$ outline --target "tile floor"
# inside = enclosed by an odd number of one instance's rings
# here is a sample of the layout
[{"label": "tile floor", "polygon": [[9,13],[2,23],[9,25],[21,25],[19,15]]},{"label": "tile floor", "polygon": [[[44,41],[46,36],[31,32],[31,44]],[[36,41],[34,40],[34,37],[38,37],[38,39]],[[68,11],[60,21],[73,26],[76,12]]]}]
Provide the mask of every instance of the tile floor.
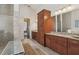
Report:
[{"label": "tile floor", "polygon": [[0,55],[2,52],[5,47],[6,46],[0,46]]},{"label": "tile floor", "polygon": [[44,55],[60,55],[58,53],[48,48],[43,46],[36,41],[32,39],[24,39],[23,43],[25,43],[29,42],[30,45],[34,48],[38,47],[36,48],[38,48],[46,54]]},{"label": "tile floor", "polygon": [[[27,42],[34,48],[36,48],[42,51],[44,54],[41,53],[41,55],[45,55],[43,54],[48,55],[60,55],[58,53],[48,48],[43,46],[36,41],[32,39],[25,39],[24,38],[23,43],[27,43]],[[1,47],[0,48],[0,55],[3,50],[5,46]]]}]

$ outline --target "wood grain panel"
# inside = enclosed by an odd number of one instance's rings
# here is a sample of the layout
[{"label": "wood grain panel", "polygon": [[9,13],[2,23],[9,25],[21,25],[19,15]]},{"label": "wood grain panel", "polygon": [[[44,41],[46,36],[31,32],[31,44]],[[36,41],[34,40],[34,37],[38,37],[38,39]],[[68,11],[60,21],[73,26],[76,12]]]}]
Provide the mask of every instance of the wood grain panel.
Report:
[{"label": "wood grain panel", "polygon": [[79,55],[79,40],[69,39],[68,42],[68,54],[71,55]]}]

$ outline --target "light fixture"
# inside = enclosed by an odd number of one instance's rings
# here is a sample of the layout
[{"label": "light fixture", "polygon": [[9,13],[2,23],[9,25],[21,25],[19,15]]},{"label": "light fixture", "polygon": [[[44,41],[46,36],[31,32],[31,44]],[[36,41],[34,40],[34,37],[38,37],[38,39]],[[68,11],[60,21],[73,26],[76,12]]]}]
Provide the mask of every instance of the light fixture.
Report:
[{"label": "light fixture", "polygon": [[59,14],[68,12],[73,10],[76,9],[75,7],[70,5],[70,6],[64,8],[55,12],[54,14],[57,15]]},{"label": "light fixture", "polygon": [[62,12],[68,12],[73,10],[74,8],[71,6],[69,6],[64,8],[63,7]]},{"label": "light fixture", "polygon": [[73,11],[71,10],[77,9],[73,6],[69,6],[67,9]]},{"label": "light fixture", "polygon": [[59,10],[58,13],[61,13],[63,11]]},{"label": "light fixture", "polygon": [[68,6],[70,7],[67,7],[67,9],[72,9],[72,6]]},{"label": "light fixture", "polygon": [[55,12],[55,15],[57,15],[63,12],[61,11],[63,10],[59,10]]},{"label": "light fixture", "polygon": [[66,12],[67,10],[68,9],[64,8],[63,7],[62,12]]}]

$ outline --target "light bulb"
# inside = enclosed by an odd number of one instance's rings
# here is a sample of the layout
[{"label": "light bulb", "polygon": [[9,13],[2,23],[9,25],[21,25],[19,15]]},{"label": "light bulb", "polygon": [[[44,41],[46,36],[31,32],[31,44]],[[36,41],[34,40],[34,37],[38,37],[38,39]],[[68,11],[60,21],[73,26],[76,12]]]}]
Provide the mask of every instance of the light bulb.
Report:
[{"label": "light bulb", "polygon": [[68,7],[66,8],[68,9],[72,9],[72,7],[70,6]]},{"label": "light bulb", "polygon": [[64,8],[63,11],[66,11],[66,8]]},{"label": "light bulb", "polygon": [[63,11],[59,10],[58,13],[61,13]]}]

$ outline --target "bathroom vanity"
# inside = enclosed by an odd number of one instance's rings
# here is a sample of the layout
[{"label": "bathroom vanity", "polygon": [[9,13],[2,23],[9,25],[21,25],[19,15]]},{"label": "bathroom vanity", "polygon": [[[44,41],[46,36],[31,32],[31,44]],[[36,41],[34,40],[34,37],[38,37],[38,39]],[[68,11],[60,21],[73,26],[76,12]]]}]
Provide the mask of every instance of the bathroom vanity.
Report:
[{"label": "bathroom vanity", "polygon": [[45,38],[46,46],[55,51],[61,54],[63,54],[68,55],[66,54],[71,55],[79,55],[79,38],[78,37],[74,37],[74,35],[73,34],[69,34],[64,32],[50,32],[52,33],[47,33],[45,34]]}]

